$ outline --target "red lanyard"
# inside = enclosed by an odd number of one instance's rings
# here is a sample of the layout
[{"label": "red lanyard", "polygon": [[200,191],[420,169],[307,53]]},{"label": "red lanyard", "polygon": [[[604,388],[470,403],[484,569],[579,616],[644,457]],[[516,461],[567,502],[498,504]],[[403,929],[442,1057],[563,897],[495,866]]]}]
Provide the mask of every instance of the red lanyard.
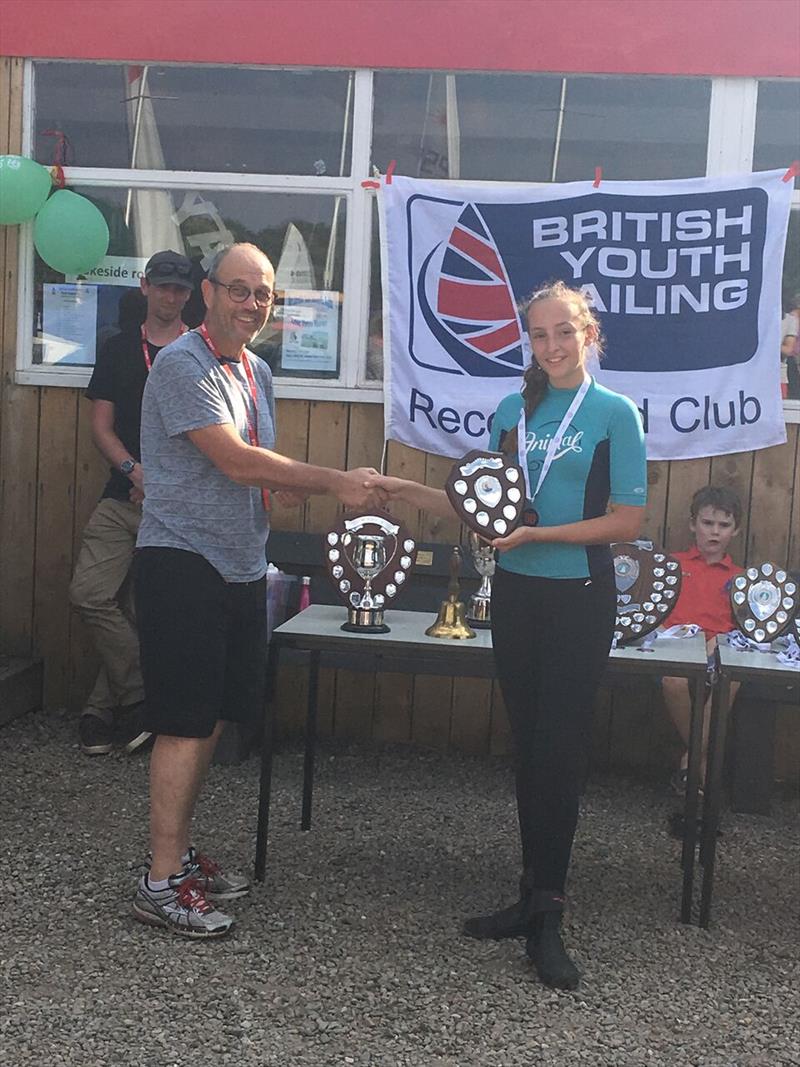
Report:
[{"label": "red lanyard", "polygon": [[[196,329],[212,354],[220,363],[222,368],[239,389],[244,399],[249,442],[252,447],[259,447],[258,430],[257,426],[258,412],[257,392],[253,373],[247,353],[242,349],[241,361],[247,378],[250,396],[252,403],[252,416],[247,400],[247,396],[240,380],[236,375],[229,361],[221,354],[211,338],[204,323]],[[262,488],[262,498],[266,511],[270,508],[269,490]]]},{"label": "red lanyard", "polygon": [[[148,340],[145,325],[142,323],[141,330],[141,338],[142,352],[148,375],[151,369],[152,361],[149,353],[148,344]],[[178,336],[182,336],[187,330],[186,324],[181,323],[181,328]]]}]

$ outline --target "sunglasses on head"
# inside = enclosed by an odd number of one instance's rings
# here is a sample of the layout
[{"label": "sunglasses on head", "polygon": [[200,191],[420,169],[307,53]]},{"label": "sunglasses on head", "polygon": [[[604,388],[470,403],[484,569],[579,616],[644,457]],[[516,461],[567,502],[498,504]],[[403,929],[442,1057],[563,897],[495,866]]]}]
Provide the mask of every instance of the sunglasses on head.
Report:
[{"label": "sunglasses on head", "polygon": [[164,262],[156,265],[145,274],[148,279],[176,276],[190,280],[192,269],[190,264],[174,263]]}]

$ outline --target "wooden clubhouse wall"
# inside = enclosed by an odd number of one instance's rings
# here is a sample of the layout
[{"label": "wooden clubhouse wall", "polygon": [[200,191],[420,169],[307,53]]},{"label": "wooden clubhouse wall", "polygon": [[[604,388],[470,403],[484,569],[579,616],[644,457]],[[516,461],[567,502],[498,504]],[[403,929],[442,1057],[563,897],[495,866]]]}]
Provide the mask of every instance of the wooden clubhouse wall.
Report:
[{"label": "wooden clubhouse wall", "polygon": [[[90,439],[89,406],[77,389],[15,385],[18,227],[0,227],[0,339],[0,651],[43,658],[45,666],[45,706],[79,708],[88,692],[97,665],[84,628],[68,604],[68,585],[82,530],[105,480],[105,468]],[[506,752],[508,747],[504,712],[496,685],[484,680],[379,673],[371,676],[341,670],[325,672],[321,685],[320,732],[351,738],[417,743],[438,748],[449,746],[475,754]],[[683,549],[689,540],[688,505],[694,489],[710,481],[735,487],[743,499],[746,518],[733,554],[738,562],[770,560],[800,568],[800,457],[797,425],[791,425],[786,446],[701,460],[650,463],[646,536],[669,549]],[[295,458],[329,466],[379,465],[382,447],[382,408],[373,404],[283,400],[278,403],[279,450]],[[641,687],[628,692],[602,692],[595,721],[594,766],[634,772],[663,771],[675,749],[675,740],[652,690]],[[0,59],[0,154],[21,151],[22,59]],[[441,486],[451,463],[392,442],[388,450],[388,472]],[[777,779],[795,779],[800,763],[800,720],[788,706],[778,713],[775,768]],[[282,670],[278,694],[281,732],[300,732],[304,709],[306,678],[300,667]],[[323,532],[334,520],[336,503],[316,497],[302,507],[275,513],[275,528]],[[402,515],[420,540],[457,542],[459,525],[408,510]]]}]

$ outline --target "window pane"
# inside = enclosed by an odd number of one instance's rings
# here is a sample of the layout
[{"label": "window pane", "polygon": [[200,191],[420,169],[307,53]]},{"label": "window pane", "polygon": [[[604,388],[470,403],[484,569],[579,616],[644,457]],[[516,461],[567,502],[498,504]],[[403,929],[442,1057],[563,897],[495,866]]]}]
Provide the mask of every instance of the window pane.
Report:
[{"label": "window pane", "polygon": [[384,173],[390,160],[397,159],[397,172],[417,177],[486,180],[549,181],[561,79],[551,75],[460,75],[378,72],[374,77],[373,163]]},{"label": "window pane", "polygon": [[786,305],[800,292],[800,207],[793,207],[790,214],[783,268],[782,285],[784,298]]},{"label": "window pane", "polygon": [[[797,339],[800,325],[800,208],[793,208],[790,215],[783,269],[783,317],[781,334],[782,340],[783,378],[786,384],[786,397],[795,400],[800,399],[800,344],[795,340],[792,351],[786,352],[784,348],[784,339],[787,333],[792,333]],[[785,317],[793,313],[794,321]]]},{"label": "window pane", "polygon": [[366,359],[366,378],[370,381],[382,381],[384,369],[383,351],[382,288],[380,257],[380,244],[377,199],[375,197],[372,208],[371,257],[370,264],[370,291],[368,333]]},{"label": "window pane", "polygon": [[442,73],[376,73],[375,78],[373,161],[383,173],[391,159],[397,160],[397,172],[418,177],[547,182],[554,176],[559,181],[591,179],[598,164],[608,179],[650,179],[695,176],[705,174],[711,82],[707,79],[639,77],[562,77],[558,75],[449,75]]},{"label": "window pane", "polygon": [[352,109],[352,74],[345,71],[277,71],[218,67],[140,66],[41,62],[36,64],[35,159],[46,164],[53,163],[54,136],[44,131],[58,130],[68,138],[68,163],[77,166],[309,175],[349,175]]},{"label": "window pane", "polygon": [[201,192],[76,188],[98,206],[109,224],[110,242],[107,258],[84,280],[59,274],[35,257],[35,282],[33,363],[91,365],[102,342],[122,328],[142,321],[144,308],[137,285],[146,261],[154,252],[168,247],[185,253],[196,266],[196,290],[183,312],[187,326],[197,326],[204,312],[198,284],[216,249],[238,241],[250,241],[262,249],[276,267],[276,303],[272,318],[251,347],[270,364],[276,376],[336,379],[339,369],[346,202],[340,197],[210,191]]},{"label": "window pane", "polygon": [[612,180],[650,180],[702,176],[706,171],[711,82],[707,79],[640,77],[587,77],[567,79],[563,115],[563,125],[556,175],[558,182],[593,179],[595,166],[602,166],[604,178]]},{"label": "window pane", "polygon": [[[792,161],[800,158],[800,82],[775,82],[759,81],[753,165],[754,170],[776,169],[789,166]],[[795,188],[798,188],[798,177],[795,177]]]}]

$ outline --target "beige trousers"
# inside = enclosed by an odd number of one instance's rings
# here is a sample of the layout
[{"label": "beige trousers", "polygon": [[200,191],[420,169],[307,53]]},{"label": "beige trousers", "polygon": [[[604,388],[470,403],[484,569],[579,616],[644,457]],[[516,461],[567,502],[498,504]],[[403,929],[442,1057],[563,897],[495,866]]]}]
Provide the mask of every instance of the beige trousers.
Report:
[{"label": "beige trousers", "polygon": [[101,667],[86,706],[109,715],[115,706],[129,706],[143,700],[144,693],[139,661],[139,646],[135,623],[129,576],[142,509],[131,503],[105,498],[99,502],[85,527],[80,551],[70,587],[70,600],[89,629],[101,662]]}]

